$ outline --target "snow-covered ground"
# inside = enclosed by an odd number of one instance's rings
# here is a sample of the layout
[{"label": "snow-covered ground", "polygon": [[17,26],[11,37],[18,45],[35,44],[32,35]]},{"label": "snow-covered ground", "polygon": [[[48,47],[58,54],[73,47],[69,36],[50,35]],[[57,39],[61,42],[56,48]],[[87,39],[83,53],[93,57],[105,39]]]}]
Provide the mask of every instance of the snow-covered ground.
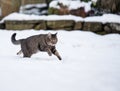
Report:
[{"label": "snow-covered ground", "polygon": [[35,31],[31,30],[21,31],[12,31],[0,30],[0,42],[1,40],[0,47],[0,91],[120,91],[120,35],[118,34],[111,34],[102,36],[89,32],[76,31],[68,32],[63,30],[59,31],[56,32],[58,32],[58,38],[59,40],[57,46],[56,46],[63,59],[62,61],[59,61],[55,56],[49,57],[47,53],[41,53],[41,52],[34,55],[30,58],[22,58],[22,54],[21,56],[17,56],[16,53],[20,50],[20,46],[13,45],[10,40],[11,35],[15,32],[17,33],[17,39],[21,38],[25,38],[32,35],[51,32],[51,33],[55,33],[56,31]]}]

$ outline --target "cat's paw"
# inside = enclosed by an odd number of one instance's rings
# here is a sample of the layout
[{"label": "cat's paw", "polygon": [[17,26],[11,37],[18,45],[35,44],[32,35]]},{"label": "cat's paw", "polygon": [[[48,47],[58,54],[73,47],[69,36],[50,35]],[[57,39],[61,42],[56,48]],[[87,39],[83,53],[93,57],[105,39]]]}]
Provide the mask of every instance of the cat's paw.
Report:
[{"label": "cat's paw", "polygon": [[51,56],[52,56],[52,53],[49,52],[48,55]]},{"label": "cat's paw", "polygon": [[62,59],[59,55],[58,58],[59,60],[63,60]]}]

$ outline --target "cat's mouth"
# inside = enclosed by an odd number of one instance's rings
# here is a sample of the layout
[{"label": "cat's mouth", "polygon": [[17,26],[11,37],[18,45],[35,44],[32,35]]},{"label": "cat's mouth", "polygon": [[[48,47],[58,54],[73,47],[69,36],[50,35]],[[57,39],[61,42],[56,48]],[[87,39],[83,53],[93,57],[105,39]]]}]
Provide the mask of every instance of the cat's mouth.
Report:
[{"label": "cat's mouth", "polygon": [[55,46],[57,44],[48,43],[49,46]]}]

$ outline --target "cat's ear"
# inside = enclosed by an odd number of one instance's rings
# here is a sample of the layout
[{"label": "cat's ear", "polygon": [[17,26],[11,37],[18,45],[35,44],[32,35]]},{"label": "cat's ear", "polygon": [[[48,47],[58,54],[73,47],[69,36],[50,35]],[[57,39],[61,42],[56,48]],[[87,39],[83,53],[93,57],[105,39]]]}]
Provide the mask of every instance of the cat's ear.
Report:
[{"label": "cat's ear", "polygon": [[48,38],[51,38],[51,33],[50,32],[47,34]]},{"label": "cat's ear", "polygon": [[57,36],[58,33],[56,31],[55,35]]}]

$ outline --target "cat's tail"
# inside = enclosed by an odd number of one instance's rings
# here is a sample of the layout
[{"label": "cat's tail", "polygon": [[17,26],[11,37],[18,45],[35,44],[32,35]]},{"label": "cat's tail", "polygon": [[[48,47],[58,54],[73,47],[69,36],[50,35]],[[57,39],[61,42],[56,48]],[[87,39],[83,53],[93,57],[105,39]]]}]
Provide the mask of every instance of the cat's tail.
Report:
[{"label": "cat's tail", "polygon": [[11,37],[11,41],[13,44],[18,45],[20,44],[20,40],[16,40],[15,36],[16,38],[16,33],[14,33]]}]

